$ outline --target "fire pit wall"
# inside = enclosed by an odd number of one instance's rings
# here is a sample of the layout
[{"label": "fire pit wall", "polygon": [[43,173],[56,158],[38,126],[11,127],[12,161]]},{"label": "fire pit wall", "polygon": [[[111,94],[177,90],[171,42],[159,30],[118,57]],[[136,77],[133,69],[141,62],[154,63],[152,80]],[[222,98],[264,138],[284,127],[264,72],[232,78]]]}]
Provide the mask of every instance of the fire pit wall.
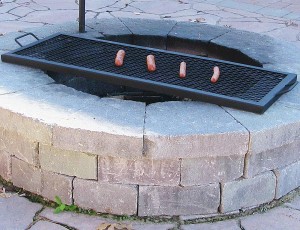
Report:
[{"label": "fire pit wall", "polygon": [[[100,98],[57,84],[42,71],[0,62],[0,80],[0,174],[5,180],[10,181],[16,186],[51,200],[57,195],[67,204],[73,204],[100,212],[124,215],[152,216],[163,215],[189,215],[226,213],[237,212],[241,209],[254,207],[278,199],[300,185],[300,87],[296,86],[292,91],[282,97],[262,115],[237,110],[199,102],[177,101],[151,104],[147,106],[143,103],[110,98]],[[86,36],[103,37],[120,41],[230,59],[298,73],[300,76],[299,54],[294,47],[257,34],[220,27],[199,24],[168,21],[159,21],[124,19],[106,19],[99,21],[89,21]],[[77,23],[68,24],[26,30],[42,37],[58,32],[77,33]],[[21,33],[13,33],[0,37],[1,54],[17,47],[12,39]]]}]

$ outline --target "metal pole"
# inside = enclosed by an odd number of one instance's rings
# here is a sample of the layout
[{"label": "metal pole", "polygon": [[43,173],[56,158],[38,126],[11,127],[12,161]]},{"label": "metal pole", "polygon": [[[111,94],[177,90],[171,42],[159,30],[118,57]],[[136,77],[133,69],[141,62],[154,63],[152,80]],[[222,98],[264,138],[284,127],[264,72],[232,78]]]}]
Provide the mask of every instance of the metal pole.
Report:
[{"label": "metal pole", "polygon": [[85,0],[79,0],[79,31],[80,33],[84,33],[85,31]]}]

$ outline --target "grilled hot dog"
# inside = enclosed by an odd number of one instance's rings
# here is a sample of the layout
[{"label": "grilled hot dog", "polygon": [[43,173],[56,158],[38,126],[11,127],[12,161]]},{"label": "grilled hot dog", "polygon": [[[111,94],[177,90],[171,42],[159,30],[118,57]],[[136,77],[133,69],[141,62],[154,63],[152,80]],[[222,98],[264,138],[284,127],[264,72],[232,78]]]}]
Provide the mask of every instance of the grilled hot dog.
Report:
[{"label": "grilled hot dog", "polygon": [[155,59],[154,55],[148,55],[147,58],[147,67],[149,72],[154,72],[156,69]]},{"label": "grilled hot dog", "polygon": [[125,52],[124,50],[119,50],[116,55],[115,60],[115,65],[118,66],[122,66],[124,62]]},{"label": "grilled hot dog", "polygon": [[212,83],[216,83],[218,80],[220,75],[220,71],[218,66],[215,66],[213,69],[213,73],[214,71],[212,78],[211,76],[211,81]]}]

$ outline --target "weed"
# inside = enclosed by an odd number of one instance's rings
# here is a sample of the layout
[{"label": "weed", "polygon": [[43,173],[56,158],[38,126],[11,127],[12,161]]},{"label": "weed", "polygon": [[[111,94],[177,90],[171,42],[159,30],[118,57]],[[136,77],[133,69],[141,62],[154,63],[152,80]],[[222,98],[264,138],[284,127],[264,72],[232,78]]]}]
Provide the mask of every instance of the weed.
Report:
[{"label": "weed", "polygon": [[78,206],[74,205],[75,204],[69,205],[67,205],[62,202],[60,198],[61,197],[55,196],[55,202],[58,206],[54,209],[54,213],[56,214],[60,213],[64,211],[70,211],[75,212],[79,210]]}]

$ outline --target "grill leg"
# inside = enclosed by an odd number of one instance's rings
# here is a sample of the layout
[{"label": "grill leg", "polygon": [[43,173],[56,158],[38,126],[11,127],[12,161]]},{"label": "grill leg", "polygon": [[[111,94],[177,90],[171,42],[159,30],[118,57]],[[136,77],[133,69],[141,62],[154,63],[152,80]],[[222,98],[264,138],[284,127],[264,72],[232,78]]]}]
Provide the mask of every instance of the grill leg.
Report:
[{"label": "grill leg", "polygon": [[84,33],[85,31],[85,0],[79,0],[79,31],[80,33]]}]

